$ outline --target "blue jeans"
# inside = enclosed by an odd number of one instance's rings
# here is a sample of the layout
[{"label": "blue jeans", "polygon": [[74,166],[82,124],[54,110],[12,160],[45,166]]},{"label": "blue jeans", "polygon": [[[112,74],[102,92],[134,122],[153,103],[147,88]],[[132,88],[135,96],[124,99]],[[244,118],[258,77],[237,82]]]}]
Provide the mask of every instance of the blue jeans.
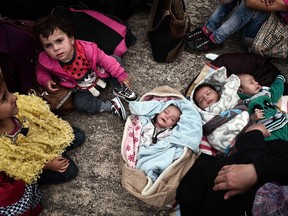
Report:
[{"label": "blue jeans", "polygon": [[[258,11],[248,9],[245,5],[245,0],[241,0],[241,2],[238,6],[238,0],[234,0],[234,1],[228,4],[222,4],[224,5],[219,4],[216,9],[213,13],[209,18],[206,24],[207,29],[212,32],[216,42],[220,44],[222,43],[230,36],[243,28],[243,38],[255,38],[255,37],[261,26],[268,16],[268,12]],[[234,11],[228,19],[227,18],[234,8],[236,9]]]},{"label": "blue jeans", "polygon": [[67,147],[65,151],[62,155],[63,157],[68,159],[69,161],[69,165],[66,171],[62,173],[49,170],[43,170],[38,181],[39,184],[57,184],[66,182],[71,180],[76,177],[76,176],[78,172],[78,168],[77,166],[72,159],[68,156],[66,152],[81,145],[84,142],[85,138],[85,133],[81,130],[79,128],[73,127],[73,129],[75,137],[73,141],[70,146]]}]

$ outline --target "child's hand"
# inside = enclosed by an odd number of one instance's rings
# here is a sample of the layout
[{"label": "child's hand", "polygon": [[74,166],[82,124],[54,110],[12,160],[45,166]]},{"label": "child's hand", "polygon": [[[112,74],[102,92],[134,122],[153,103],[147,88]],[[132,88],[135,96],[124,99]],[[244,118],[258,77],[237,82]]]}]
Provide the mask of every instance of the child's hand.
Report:
[{"label": "child's hand", "polygon": [[131,84],[129,78],[124,79],[126,80],[121,81],[121,85],[124,86],[122,85],[129,87],[127,88],[131,88]]},{"label": "child's hand", "polygon": [[65,172],[67,169],[69,165],[69,160],[66,158],[60,156],[55,158],[54,159],[45,165],[44,168],[45,169],[57,172]]},{"label": "child's hand", "polygon": [[251,117],[253,121],[256,121],[264,118],[265,116],[264,115],[264,111],[259,109],[255,109],[255,112],[254,113]]},{"label": "child's hand", "polygon": [[56,85],[56,84],[53,80],[49,80],[48,82],[47,80],[46,86],[47,90],[51,91],[49,92],[54,92],[58,91],[58,88],[54,88],[52,87]]}]

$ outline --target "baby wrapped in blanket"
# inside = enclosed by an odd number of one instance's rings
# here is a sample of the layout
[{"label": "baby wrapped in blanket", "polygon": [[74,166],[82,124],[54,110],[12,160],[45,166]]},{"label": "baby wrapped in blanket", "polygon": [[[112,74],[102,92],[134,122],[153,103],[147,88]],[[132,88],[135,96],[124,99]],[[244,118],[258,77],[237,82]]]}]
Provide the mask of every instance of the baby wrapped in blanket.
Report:
[{"label": "baby wrapped in blanket", "polygon": [[[139,103],[135,102],[131,103],[131,107],[132,115],[129,115],[126,121],[121,144],[121,153],[122,157],[121,164],[121,182],[124,188],[131,194],[146,204],[152,206],[160,208],[164,208],[168,205],[175,203],[176,191],[180,181],[193,164],[199,155],[199,146],[202,135],[202,129],[201,118],[199,114],[192,105],[190,101],[185,98],[185,96],[178,91],[168,86],[158,86],[141,96]],[[160,133],[157,137],[155,145],[150,135],[145,141],[141,138],[143,126],[146,122],[148,126],[157,114],[171,105],[180,109],[181,113],[180,117],[175,126],[169,129],[164,133]],[[148,103],[140,103],[146,101]]]},{"label": "baby wrapped in blanket", "polygon": [[129,103],[130,112],[135,116],[132,121],[134,129],[133,135],[130,133],[128,134],[134,137],[132,142],[126,141],[125,148],[126,161],[129,167],[135,168],[141,170],[154,182],[163,171],[178,158],[183,154],[184,146],[190,149],[195,153],[199,152],[199,145],[202,135],[202,128],[200,115],[192,105],[190,101],[184,98],[180,99],[176,98],[168,100],[164,100],[134,101]]},{"label": "baby wrapped in blanket", "polygon": [[[234,146],[235,139],[249,127],[253,123],[245,106],[240,99],[237,93],[240,85],[240,79],[234,74],[227,78],[226,69],[224,66],[207,75],[195,88],[192,92],[191,97],[191,101],[199,112],[201,116],[203,125],[203,134],[207,139],[210,145],[220,153],[224,153],[228,154]],[[203,84],[209,84],[206,86]]]}]

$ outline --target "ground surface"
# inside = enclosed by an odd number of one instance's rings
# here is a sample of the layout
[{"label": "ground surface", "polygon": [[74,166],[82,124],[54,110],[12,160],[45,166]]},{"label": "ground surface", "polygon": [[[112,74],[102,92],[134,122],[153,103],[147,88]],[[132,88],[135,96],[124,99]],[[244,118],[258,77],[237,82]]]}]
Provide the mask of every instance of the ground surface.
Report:
[{"label": "ground surface", "polygon": [[[93,116],[74,112],[65,118],[73,125],[83,129],[87,136],[85,143],[77,149],[69,153],[79,167],[79,174],[76,179],[64,184],[42,187],[45,209],[41,216],[52,216],[93,215],[124,216],[128,215],[143,216],[160,216],[164,215],[165,211],[147,206],[128,193],[121,185],[121,172],[119,164],[120,158],[120,145],[123,131],[124,123],[115,116],[109,113],[95,115]],[[130,27],[138,40],[136,44],[130,47],[128,52],[124,58],[125,67],[130,74],[134,89],[138,92],[140,96],[157,86],[168,85],[183,93],[190,82],[199,73],[205,62],[204,54],[192,54],[185,51],[181,57],[171,64],[163,63],[158,63],[153,60],[147,35],[147,23],[149,11],[144,10],[138,10],[128,21]],[[214,0],[205,1],[197,0],[185,0],[187,10],[190,16],[193,28],[203,24],[207,19],[214,9],[218,1]],[[226,41],[223,48],[214,53],[220,54],[231,52],[245,52],[240,45],[240,35],[235,35]],[[288,78],[287,65],[284,61],[273,61]],[[108,99],[112,98],[112,91],[105,91],[102,96]]]}]

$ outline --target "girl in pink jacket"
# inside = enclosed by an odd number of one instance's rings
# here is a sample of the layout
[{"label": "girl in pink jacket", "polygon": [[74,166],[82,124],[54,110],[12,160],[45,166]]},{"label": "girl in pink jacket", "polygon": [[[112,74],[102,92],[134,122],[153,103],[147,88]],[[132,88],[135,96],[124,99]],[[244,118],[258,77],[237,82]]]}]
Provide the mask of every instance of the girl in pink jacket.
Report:
[{"label": "girl in pink jacket", "polygon": [[[75,40],[71,24],[63,18],[50,15],[39,19],[35,24],[35,32],[37,37],[43,46],[44,50],[39,54],[38,63],[36,67],[36,74],[37,82],[51,92],[57,92],[56,84],[51,75],[55,75],[60,78],[60,85],[69,88],[74,89],[74,103],[77,110],[83,112],[94,114],[99,112],[110,111],[122,118],[124,121],[126,118],[126,112],[119,98],[121,97],[128,101],[132,101],[137,99],[137,94],[130,89],[131,85],[127,74],[121,64],[121,58],[115,55],[111,56],[106,54],[93,42]],[[109,101],[101,101],[93,89],[96,85],[99,78],[111,84],[114,88],[113,93],[116,97]]]}]

